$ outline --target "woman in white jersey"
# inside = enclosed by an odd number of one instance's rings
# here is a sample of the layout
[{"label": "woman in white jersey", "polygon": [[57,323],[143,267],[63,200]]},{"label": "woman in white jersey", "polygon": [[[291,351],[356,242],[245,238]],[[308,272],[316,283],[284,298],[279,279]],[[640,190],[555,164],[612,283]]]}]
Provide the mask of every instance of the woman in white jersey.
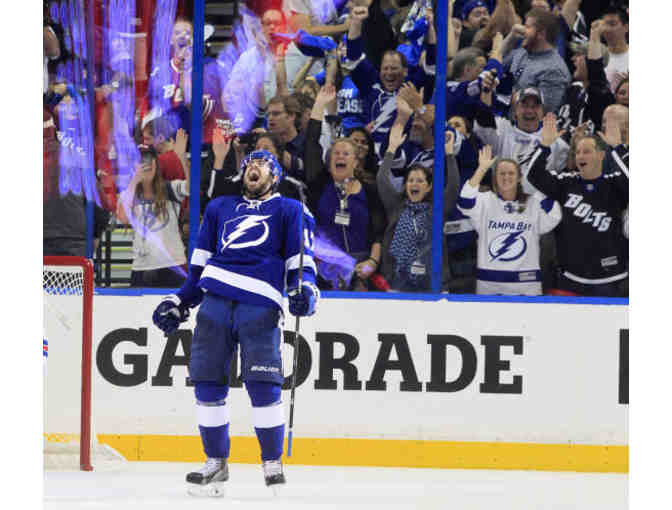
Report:
[{"label": "woman in white jersey", "polygon": [[117,215],[121,222],[132,226],[134,232],[131,286],[144,287],[180,287],[186,276],[186,261],[185,248],[180,235],[179,222],[180,204],[189,194],[189,165],[185,165],[186,180],[164,181],[158,163],[156,152],[150,146],[140,145],[139,149],[141,160],[136,166],[136,171],[127,188],[122,193],[118,202]]},{"label": "woman in white jersey", "polygon": [[521,183],[522,177],[520,166],[514,160],[500,159],[495,166],[492,191],[479,192],[479,186],[484,176],[496,160],[492,155],[492,148],[488,144],[479,151],[479,166],[471,179],[464,184],[457,205],[461,212],[470,218],[478,235],[477,272],[477,294],[536,295],[542,294],[542,282],[539,258],[539,236],[552,230],[561,221],[561,210],[558,204],[540,193],[529,195],[523,192]]}]

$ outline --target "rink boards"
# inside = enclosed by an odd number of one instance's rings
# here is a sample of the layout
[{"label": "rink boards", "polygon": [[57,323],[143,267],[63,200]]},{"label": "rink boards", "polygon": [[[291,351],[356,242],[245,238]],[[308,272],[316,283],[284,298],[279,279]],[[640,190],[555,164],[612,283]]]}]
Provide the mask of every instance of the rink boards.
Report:
[{"label": "rink boards", "polygon": [[[427,297],[432,300],[398,299],[323,299],[317,316],[301,320],[293,457],[288,461],[299,464],[628,472],[628,322],[627,305],[620,300],[588,305],[579,301],[530,303],[523,299],[476,301],[464,298]],[[186,367],[195,315],[178,333],[167,338],[151,324],[151,314],[162,295],[134,295],[130,292],[119,295],[99,294],[94,297],[94,401],[95,431],[100,439],[133,460],[197,461],[203,459],[195,421],[193,389],[188,380]],[[250,401],[237,376],[232,379],[228,403],[231,410],[232,462],[258,463],[259,452],[251,423]],[[294,318],[285,321],[284,372],[289,379],[292,367]],[[50,375],[57,369],[51,365],[59,346],[50,344]],[[289,390],[282,395],[288,414]],[[68,370],[77,371],[77,359]]]}]

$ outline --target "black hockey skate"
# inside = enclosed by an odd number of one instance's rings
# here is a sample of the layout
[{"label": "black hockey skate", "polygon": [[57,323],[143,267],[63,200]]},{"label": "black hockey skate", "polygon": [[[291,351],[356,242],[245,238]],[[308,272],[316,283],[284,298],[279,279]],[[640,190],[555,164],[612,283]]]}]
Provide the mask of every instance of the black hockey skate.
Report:
[{"label": "black hockey skate", "polygon": [[273,460],[263,461],[262,465],[266,486],[272,489],[275,495],[279,495],[279,490],[286,482],[283,471],[282,461],[278,459],[279,460]]},{"label": "black hockey skate", "polygon": [[187,492],[191,495],[195,496],[216,497],[224,496],[224,483],[229,479],[228,465],[226,459],[220,458],[208,458],[204,466],[197,471],[188,473],[186,477],[187,487]]}]

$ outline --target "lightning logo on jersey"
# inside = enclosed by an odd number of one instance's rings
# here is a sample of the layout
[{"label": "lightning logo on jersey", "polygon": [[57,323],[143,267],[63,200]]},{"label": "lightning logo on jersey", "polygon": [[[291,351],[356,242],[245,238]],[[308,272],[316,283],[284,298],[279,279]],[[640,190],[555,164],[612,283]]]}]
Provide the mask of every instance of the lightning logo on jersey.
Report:
[{"label": "lightning logo on jersey", "polygon": [[527,250],[527,242],[522,235],[524,231],[517,231],[519,232],[505,233],[498,236],[490,242],[488,247],[491,257],[491,261],[498,260],[505,262],[516,260],[524,255]]},{"label": "lightning logo on jersey", "polygon": [[[261,245],[267,240],[269,233],[269,228],[266,221],[271,215],[244,215],[225,222],[221,237],[222,246],[221,250],[223,251],[228,248],[235,249],[239,249]],[[234,242],[242,238],[248,239],[235,243]]]}]

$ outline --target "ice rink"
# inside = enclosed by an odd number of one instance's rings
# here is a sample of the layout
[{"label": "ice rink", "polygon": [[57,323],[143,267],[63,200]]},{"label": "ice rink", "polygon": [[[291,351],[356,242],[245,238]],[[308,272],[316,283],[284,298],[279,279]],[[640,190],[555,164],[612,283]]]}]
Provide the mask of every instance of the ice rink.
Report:
[{"label": "ice rink", "polygon": [[44,473],[44,508],[49,510],[110,509],[115,510],[221,508],[248,510],[344,509],[353,510],[377,508],[394,509],[469,509],[518,510],[562,509],[619,510],[628,508],[628,476],[620,474],[597,474],[553,472],[419,469],[341,467],[284,466],[288,483],[277,498],[264,486],[260,465],[232,464],[225,498],[195,498],[186,494],[184,475],[201,464],[145,462],[129,462],[123,468],[110,471],[81,472],[77,471],[53,471]]}]

